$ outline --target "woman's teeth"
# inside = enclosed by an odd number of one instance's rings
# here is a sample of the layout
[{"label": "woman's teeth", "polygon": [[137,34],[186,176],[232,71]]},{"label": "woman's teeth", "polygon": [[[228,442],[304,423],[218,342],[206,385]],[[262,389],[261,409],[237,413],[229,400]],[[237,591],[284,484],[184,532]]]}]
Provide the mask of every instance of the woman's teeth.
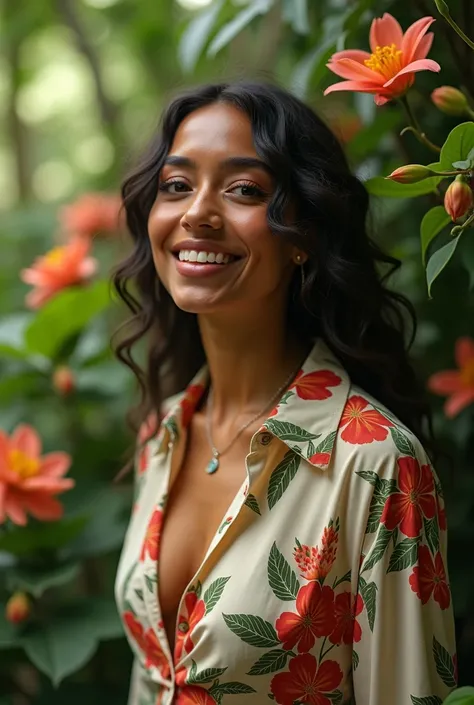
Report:
[{"label": "woman's teeth", "polygon": [[228,264],[231,260],[231,256],[227,254],[201,251],[198,252],[193,250],[189,251],[185,250],[181,250],[179,253],[179,260],[192,262],[205,263]]}]

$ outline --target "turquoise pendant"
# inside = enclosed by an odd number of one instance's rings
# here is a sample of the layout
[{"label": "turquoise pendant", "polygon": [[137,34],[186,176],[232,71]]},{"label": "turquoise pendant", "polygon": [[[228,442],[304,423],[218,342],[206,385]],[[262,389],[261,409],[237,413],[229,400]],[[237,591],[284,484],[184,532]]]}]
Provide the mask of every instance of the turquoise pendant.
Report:
[{"label": "turquoise pendant", "polygon": [[209,474],[213,474],[218,470],[219,466],[219,460],[217,455],[215,455],[209,462],[206,468],[206,472]]}]

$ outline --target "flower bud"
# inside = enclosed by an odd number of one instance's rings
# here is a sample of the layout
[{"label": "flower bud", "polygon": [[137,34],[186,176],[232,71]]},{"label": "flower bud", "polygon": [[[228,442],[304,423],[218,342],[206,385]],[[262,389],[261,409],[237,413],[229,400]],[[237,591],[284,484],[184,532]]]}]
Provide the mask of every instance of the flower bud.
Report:
[{"label": "flower bud", "polygon": [[444,206],[446,211],[450,216],[452,221],[456,221],[467,213],[474,205],[473,193],[470,187],[462,177],[458,176],[449,186],[446,192],[444,200]]},{"label": "flower bud", "polygon": [[31,602],[27,594],[20,592],[15,592],[9,599],[6,605],[5,614],[7,620],[12,623],[17,624],[21,623],[27,620],[31,612]]},{"label": "flower bud", "polygon": [[74,374],[70,368],[66,366],[58,366],[53,374],[53,385],[56,391],[62,396],[66,396],[75,390],[75,378]]},{"label": "flower bud", "polygon": [[418,182],[427,178],[433,175],[433,173],[431,169],[423,165],[415,164],[410,164],[398,168],[390,174],[387,178],[399,183],[406,184],[410,184]]},{"label": "flower bud", "polygon": [[456,116],[460,116],[466,113],[466,111],[469,107],[466,97],[460,90],[451,86],[442,86],[435,89],[431,94],[432,101],[439,110],[449,115]]}]

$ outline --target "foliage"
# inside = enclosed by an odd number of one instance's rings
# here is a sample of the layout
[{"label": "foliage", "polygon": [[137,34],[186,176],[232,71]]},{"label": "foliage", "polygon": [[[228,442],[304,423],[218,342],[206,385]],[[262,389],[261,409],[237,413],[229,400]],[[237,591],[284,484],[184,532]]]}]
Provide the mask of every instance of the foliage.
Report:
[{"label": "foliage", "polygon": [[[120,317],[110,297],[107,274],[128,247],[102,198],[81,201],[81,209],[91,209],[92,221],[59,207],[85,191],[116,193],[128,159],[142,148],[155,125],[159,109],[176,85],[243,75],[279,81],[313,104],[343,139],[350,162],[373,196],[372,227],[375,239],[405,263],[395,283],[416,305],[421,321],[413,353],[423,378],[453,367],[456,339],[473,337],[474,236],[469,211],[453,224],[445,208],[445,190],[458,177],[472,189],[474,64],[462,30],[468,34],[469,0],[450,0],[447,14],[443,3],[421,0],[403,4],[390,0],[238,0],[213,0],[200,11],[185,10],[176,0],[101,0],[47,0],[43,3],[9,4],[2,6],[3,59],[0,65],[0,90],[4,98],[0,118],[4,134],[0,144],[9,166],[0,172],[1,244],[0,289],[0,428],[9,434],[18,423],[29,423],[39,431],[46,452],[59,449],[71,454],[75,488],[61,496],[65,514],[56,522],[29,521],[28,526],[0,525],[0,702],[37,705],[80,702],[121,704],[126,702],[130,657],[113,604],[113,578],[131,504],[130,482],[112,483],[133,441],[125,432],[124,419],[132,394],[131,381],[111,358],[109,338]],[[323,92],[335,79],[325,66],[335,51],[366,46],[370,22],[389,10],[405,28],[425,14],[436,16],[432,54],[442,72],[418,74],[408,97],[377,107],[369,94],[335,94],[323,99]],[[460,683],[469,682],[474,629],[473,576],[469,560],[474,534],[474,480],[469,463],[474,445],[473,404],[449,421],[444,416],[441,399],[434,398],[436,435],[452,457],[454,473],[441,461],[450,532],[450,570],[458,630]],[[97,279],[59,292],[34,313],[25,309],[26,289],[19,272],[52,247],[64,245],[80,221],[93,223],[81,237],[93,237],[93,255],[98,261]],[[28,594],[30,614],[14,625],[2,615],[8,599],[19,592]],[[402,165],[427,165],[433,174],[412,184],[385,178]],[[452,103],[460,98],[453,93],[429,95],[442,85],[459,88],[466,101],[461,113]],[[473,698],[472,689],[462,688],[446,702],[468,704]]]}]

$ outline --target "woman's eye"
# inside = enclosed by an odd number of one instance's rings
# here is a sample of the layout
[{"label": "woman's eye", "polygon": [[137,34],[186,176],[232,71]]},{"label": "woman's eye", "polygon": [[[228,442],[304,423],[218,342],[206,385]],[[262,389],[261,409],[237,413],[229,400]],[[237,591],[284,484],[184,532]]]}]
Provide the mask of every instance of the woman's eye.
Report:
[{"label": "woman's eye", "polygon": [[231,189],[232,192],[236,192],[241,191],[237,195],[245,197],[257,198],[261,198],[265,195],[264,191],[257,186],[249,183],[250,184],[241,184],[236,186]]},{"label": "woman's eye", "polygon": [[174,195],[187,192],[190,190],[189,185],[182,181],[172,181],[168,182],[160,183],[159,190]]}]

